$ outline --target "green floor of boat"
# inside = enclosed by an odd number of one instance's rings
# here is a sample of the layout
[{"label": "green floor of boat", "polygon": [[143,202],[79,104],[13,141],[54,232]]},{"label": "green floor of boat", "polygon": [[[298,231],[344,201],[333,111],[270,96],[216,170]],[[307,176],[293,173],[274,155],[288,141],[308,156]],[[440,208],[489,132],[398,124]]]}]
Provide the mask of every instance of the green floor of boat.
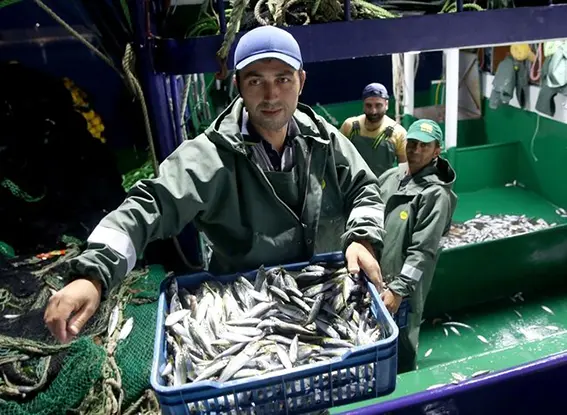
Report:
[{"label": "green floor of boat", "polygon": [[[422,326],[419,348],[418,370],[398,376],[396,390],[388,396],[331,409],[331,413],[335,414],[381,402],[391,400],[422,391],[433,385],[446,384],[458,378],[469,377],[474,373],[486,370],[496,371],[527,363],[565,350],[567,342],[567,288],[560,294],[522,293],[524,301],[509,299],[461,311],[450,316],[452,320],[469,325],[472,329],[456,327],[457,333],[441,323],[448,321],[448,316],[441,316],[443,320],[425,321]],[[534,192],[516,187],[487,188],[479,191],[459,194],[458,208],[454,216],[454,221],[464,221],[473,217],[478,213],[487,214],[524,214],[529,217],[543,218],[549,223],[566,224],[567,220],[555,213],[557,207]],[[486,266],[479,263],[479,273]],[[488,344],[479,339],[479,335],[484,337]],[[548,307],[552,314],[541,307]]]},{"label": "green floor of boat", "polygon": [[[331,413],[335,414],[380,402],[391,400],[422,391],[433,385],[447,384],[452,381],[469,377],[474,373],[487,370],[496,371],[527,363],[563,351],[567,348],[567,290],[560,294],[531,296],[523,294],[524,301],[508,299],[501,302],[483,306],[450,316],[452,321],[467,324],[471,329],[456,326],[457,333],[442,323],[449,321],[447,315],[443,320],[427,321],[423,323],[420,337],[418,365],[418,370],[398,376],[396,390],[388,396],[331,409]],[[488,343],[478,338],[479,335],[484,337]],[[541,308],[546,306],[551,312]]]}]

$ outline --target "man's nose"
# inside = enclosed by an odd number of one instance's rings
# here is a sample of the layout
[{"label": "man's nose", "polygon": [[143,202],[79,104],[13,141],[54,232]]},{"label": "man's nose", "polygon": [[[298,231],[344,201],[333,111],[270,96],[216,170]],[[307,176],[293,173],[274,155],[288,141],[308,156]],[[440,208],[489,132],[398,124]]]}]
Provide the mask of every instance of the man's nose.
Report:
[{"label": "man's nose", "polygon": [[271,83],[266,83],[264,89],[264,100],[269,101],[276,99],[277,99],[278,93],[276,86]]}]

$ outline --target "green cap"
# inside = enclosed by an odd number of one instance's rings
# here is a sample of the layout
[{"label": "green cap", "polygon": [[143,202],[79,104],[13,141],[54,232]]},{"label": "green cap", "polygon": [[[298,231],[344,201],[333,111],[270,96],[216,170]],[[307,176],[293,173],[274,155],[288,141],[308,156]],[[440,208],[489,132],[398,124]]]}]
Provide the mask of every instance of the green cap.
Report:
[{"label": "green cap", "polygon": [[425,143],[429,143],[437,140],[441,148],[445,147],[444,146],[444,140],[442,131],[439,125],[434,121],[426,119],[420,119],[412,124],[409,128],[407,132],[407,139],[414,139]]}]

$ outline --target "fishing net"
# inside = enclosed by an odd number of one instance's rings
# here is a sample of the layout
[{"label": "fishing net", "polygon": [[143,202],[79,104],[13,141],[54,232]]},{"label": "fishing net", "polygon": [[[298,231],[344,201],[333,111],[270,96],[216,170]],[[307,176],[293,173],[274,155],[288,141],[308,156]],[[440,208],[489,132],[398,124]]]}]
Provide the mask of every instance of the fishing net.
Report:
[{"label": "fishing net", "polygon": [[[149,391],[149,380],[152,360],[159,285],[165,274],[161,267],[151,267],[133,271],[122,285],[114,290],[85,328],[82,337],[69,345],[57,344],[43,323],[43,314],[51,292],[64,286],[67,260],[79,253],[79,247],[70,246],[66,249],[35,256],[8,258],[0,254],[0,366],[0,413],[21,415],[34,414],[63,414],[75,411],[87,414],[109,414],[128,411],[140,410],[145,406],[157,414],[158,406],[156,399]],[[110,337],[107,333],[109,315],[118,304],[123,310],[117,330]],[[118,340],[123,323],[131,318],[134,324],[132,330],[124,340]]]}]

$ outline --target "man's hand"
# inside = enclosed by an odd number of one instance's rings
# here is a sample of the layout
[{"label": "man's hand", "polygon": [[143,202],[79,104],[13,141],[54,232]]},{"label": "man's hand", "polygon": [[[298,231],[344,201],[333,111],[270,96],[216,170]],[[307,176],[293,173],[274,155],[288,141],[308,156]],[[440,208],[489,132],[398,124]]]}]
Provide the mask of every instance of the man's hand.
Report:
[{"label": "man's hand", "polygon": [[398,310],[401,304],[403,297],[399,295],[388,289],[381,294],[381,298],[383,301],[386,307],[391,314],[395,314]]},{"label": "man's hand", "polygon": [[345,253],[345,257],[347,262],[348,271],[352,274],[356,274],[360,272],[360,268],[364,271],[371,282],[375,285],[379,292],[381,292],[383,288],[383,282],[380,267],[375,257],[375,254],[371,244],[365,241],[361,241],[359,242],[352,242],[348,247]]},{"label": "man's hand", "polygon": [[77,279],[70,283],[51,297],[44,315],[44,320],[53,336],[58,339],[61,343],[68,343],[78,334],[86,323],[96,311],[100,303],[101,297],[101,286],[100,282],[87,279]]}]

